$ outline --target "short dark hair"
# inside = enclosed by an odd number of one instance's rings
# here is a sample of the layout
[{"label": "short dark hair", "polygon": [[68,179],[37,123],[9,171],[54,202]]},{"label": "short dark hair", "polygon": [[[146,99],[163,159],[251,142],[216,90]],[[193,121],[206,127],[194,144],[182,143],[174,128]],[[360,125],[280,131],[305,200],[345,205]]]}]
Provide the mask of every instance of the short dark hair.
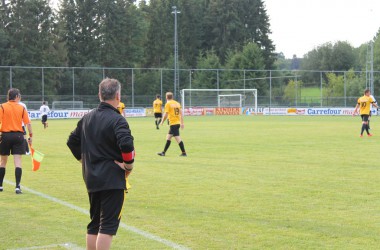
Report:
[{"label": "short dark hair", "polygon": [[370,92],[370,90],[369,89],[365,89],[364,94],[366,94]]},{"label": "short dark hair", "polygon": [[44,101],[41,103],[44,105],[47,103]]},{"label": "short dark hair", "polygon": [[105,78],[99,85],[99,92],[101,100],[102,101],[112,100],[115,99],[115,96],[118,91],[119,93],[121,89],[121,85],[119,81],[115,79],[107,78]]},{"label": "short dark hair", "polygon": [[8,100],[14,100],[18,97],[21,96],[20,91],[20,90],[16,88],[12,88],[8,90],[7,99]]},{"label": "short dark hair", "polygon": [[160,95],[158,94],[157,93],[156,98],[160,98]]}]

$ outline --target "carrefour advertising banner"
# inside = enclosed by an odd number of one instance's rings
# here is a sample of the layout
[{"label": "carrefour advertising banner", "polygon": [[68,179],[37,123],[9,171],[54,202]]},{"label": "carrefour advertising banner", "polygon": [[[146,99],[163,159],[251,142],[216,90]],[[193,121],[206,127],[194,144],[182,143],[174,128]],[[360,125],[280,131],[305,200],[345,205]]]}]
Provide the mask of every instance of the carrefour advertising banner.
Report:
[{"label": "carrefour advertising banner", "polygon": [[[264,108],[263,114],[266,115],[302,115],[319,116],[328,115],[337,116],[352,115],[354,110],[354,108],[331,108],[328,107],[324,108]],[[377,115],[377,110],[373,110],[372,113],[373,115]]]},{"label": "carrefour advertising banner", "polygon": [[[81,118],[86,114],[92,110],[53,110],[48,113],[48,119],[70,119]],[[141,108],[136,108],[138,109],[125,109],[124,112],[127,117],[142,117],[146,116],[146,114],[145,109]],[[41,119],[41,115],[39,111],[28,111],[28,112],[30,119]]]},{"label": "carrefour advertising banner", "polygon": [[[297,115],[320,116],[347,116],[353,114],[354,108],[331,108],[325,107],[327,108],[258,108],[257,114],[270,115]],[[193,116],[216,115],[254,115],[254,108],[185,108],[184,111],[185,116]],[[48,113],[48,119],[77,119],[81,118],[91,110],[53,110]],[[124,113],[126,117],[144,117],[152,115],[152,110],[141,108],[137,108],[133,109],[125,109]],[[28,111],[29,115],[31,119],[41,119],[41,115],[39,111]],[[378,115],[377,109],[371,109],[372,115]]]}]

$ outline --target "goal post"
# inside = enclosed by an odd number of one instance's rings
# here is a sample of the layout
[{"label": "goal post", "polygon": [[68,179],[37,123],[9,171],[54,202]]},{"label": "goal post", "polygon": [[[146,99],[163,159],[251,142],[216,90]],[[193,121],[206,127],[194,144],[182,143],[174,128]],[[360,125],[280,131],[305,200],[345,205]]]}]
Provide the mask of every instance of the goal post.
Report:
[{"label": "goal post", "polygon": [[250,108],[254,109],[254,113],[257,114],[257,89],[183,89],[180,91],[181,97],[181,101],[183,113],[186,108],[197,107],[213,108],[220,107],[229,107]]}]

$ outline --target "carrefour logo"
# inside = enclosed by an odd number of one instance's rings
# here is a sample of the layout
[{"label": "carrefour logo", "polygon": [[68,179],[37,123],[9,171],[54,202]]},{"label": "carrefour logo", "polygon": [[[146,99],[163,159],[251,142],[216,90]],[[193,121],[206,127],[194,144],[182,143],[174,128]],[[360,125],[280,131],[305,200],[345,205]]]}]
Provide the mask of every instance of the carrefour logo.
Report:
[{"label": "carrefour logo", "polygon": [[342,113],[342,109],[332,109],[328,108],[324,109],[322,108],[318,108],[320,109],[308,109],[307,112],[308,115],[341,115]]}]

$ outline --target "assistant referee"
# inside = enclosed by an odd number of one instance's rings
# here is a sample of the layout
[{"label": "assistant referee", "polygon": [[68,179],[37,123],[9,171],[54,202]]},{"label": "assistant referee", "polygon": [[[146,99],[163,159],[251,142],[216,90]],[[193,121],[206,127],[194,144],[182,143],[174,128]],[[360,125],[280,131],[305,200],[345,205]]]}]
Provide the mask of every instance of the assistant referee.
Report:
[{"label": "assistant referee", "polygon": [[19,102],[21,99],[21,95],[19,90],[15,88],[8,89],[7,100],[9,101],[0,105],[0,124],[1,128],[0,150],[1,159],[0,168],[0,192],[3,192],[3,184],[8,156],[12,153],[14,160],[16,185],[15,190],[16,194],[22,194],[20,185],[22,174],[22,155],[25,154],[24,133],[22,126],[23,122],[26,126],[29,133],[29,143],[32,144],[32,128],[29,116],[26,110]]}]

